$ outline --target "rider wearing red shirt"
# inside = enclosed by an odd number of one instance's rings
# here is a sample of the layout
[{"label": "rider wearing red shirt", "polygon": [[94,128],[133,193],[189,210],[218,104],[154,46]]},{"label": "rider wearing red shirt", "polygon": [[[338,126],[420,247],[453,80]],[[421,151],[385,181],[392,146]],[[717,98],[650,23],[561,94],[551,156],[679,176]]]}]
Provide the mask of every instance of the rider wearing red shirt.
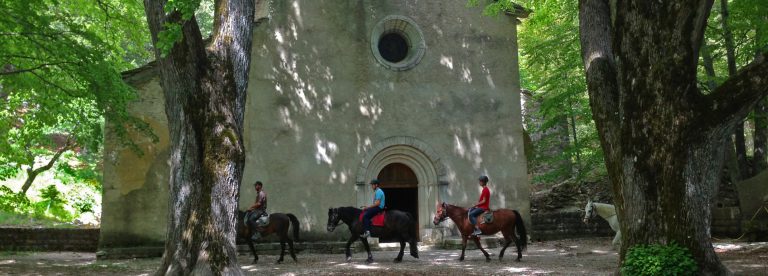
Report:
[{"label": "rider wearing red shirt", "polygon": [[481,230],[477,226],[476,217],[480,215],[489,209],[490,191],[487,186],[486,186],[489,180],[488,176],[483,175],[479,177],[479,186],[483,187],[478,202],[473,207],[469,209],[468,214],[469,220],[472,225],[475,225],[475,229],[472,235],[475,236],[482,234]]}]

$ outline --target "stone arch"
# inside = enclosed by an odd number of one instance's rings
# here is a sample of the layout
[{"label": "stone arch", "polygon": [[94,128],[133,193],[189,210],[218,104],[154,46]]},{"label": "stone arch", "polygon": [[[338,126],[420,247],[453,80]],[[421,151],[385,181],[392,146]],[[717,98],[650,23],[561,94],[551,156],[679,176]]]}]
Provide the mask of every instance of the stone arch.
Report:
[{"label": "stone arch", "polygon": [[376,177],[383,168],[390,164],[399,163],[406,165],[414,172],[418,181],[419,214],[418,218],[422,241],[429,240],[430,232],[432,228],[431,217],[444,188],[448,184],[446,168],[438,154],[426,143],[414,137],[404,136],[393,136],[385,139],[375,144],[362,160],[356,174],[357,194],[357,205],[369,205],[372,192],[368,187],[368,183],[371,179]]}]

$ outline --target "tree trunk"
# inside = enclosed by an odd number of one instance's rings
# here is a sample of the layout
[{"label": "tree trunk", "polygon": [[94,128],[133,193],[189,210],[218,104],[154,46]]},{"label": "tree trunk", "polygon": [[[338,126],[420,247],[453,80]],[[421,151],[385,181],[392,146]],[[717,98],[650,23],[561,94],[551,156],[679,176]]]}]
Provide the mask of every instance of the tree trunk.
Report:
[{"label": "tree trunk", "polygon": [[[735,51],[735,44],[732,32],[728,20],[729,17],[728,0],[721,0],[721,26],[723,30],[726,52],[726,58],[729,78],[737,74]],[[747,158],[746,145],[746,141],[744,133],[744,121],[742,121],[737,123],[734,131],[734,141],[736,157],[739,168],[739,180],[747,179],[752,176]]]},{"label": "tree trunk", "polygon": [[[156,274],[177,275],[199,274],[238,275],[243,273],[237,264],[236,237],[236,212],[244,162],[244,151],[242,139],[245,96],[249,71],[255,0],[220,0],[215,3],[214,28],[210,43],[205,45],[194,17],[182,24],[183,37],[164,58],[156,51],[164,93],[171,141],[169,207],[168,223],[163,261]],[[163,10],[166,0],[145,0],[145,7],[154,45],[157,45],[159,32],[166,22],[180,22],[180,15],[176,11],[167,16]]]},{"label": "tree trunk", "polygon": [[638,244],[675,242],[689,249],[698,263],[702,274],[727,274],[727,270],[720,262],[710,242],[711,211],[710,206],[723,164],[723,144],[736,125],[768,90],[768,62],[762,59],[731,78],[710,94],[705,95],[697,88],[696,69],[704,31],[712,2],[707,0],[637,1],[580,0],[580,35],[591,106],[605,156],[606,166],[611,180],[622,233],[622,247],[620,253],[622,263],[628,249]]},{"label": "tree trunk", "polygon": [[753,170],[752,168],[753,175],[757,175],[768,167],[768,99],[764,99],[758,103],[754,111],[754,128],[753,141],[754,145],[753,166]]},{"label": "tree trunk", "polygon": [[[756,175],[768,168],[768,99],[764,99],[758,103],[754,111],[754,126],[753,143],[754,147],[753,164],[752,175]],[[768,50],[768,45],[762,45],[758,44],[756,47],[756,54],[755,59],[760,59],[760,50]],[[763,34],[760,28],[756,29],[755,39],[756,43],[762,43]],[[763,23],[768,25],[768,16],[763,16]]]},{"label": "tree trunk", "polygon": [[[722,183],[719,184],[733,185],[741,178],[735,151],[733,138],[729,136],[726,139],[723,145],[724,149],[724,163],[722,172],[727,173],[720,178]],[[705,40],[702,44],[701,52],[702,56],[702,64],[705,70],[707,77],[707,88],[710,93],[716,90],[717,86],[716,79],[716,73],[714,67],[714,62],[711,53],[712,50]],[[717,192],[714,196],[718,196]]]},{"label": "tree trunk", "polygon": [[59,149],[49,161],[47,164],[42,167],[33,170],[34,164],[34,158],[32,159],[33,161],[29,168],[27,170],[27,177],[21,189],[20,194],[25,195],[33,183],[37,176],[41,173],[51,169],[53,166],[60,158],[63,153],[70,149],[69,140],[68,140],[66,145]]}]

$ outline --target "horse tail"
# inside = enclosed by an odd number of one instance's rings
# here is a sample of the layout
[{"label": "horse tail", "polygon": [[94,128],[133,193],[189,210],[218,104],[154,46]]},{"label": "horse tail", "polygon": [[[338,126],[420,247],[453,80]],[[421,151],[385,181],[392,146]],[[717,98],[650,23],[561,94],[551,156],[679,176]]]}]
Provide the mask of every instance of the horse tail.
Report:
[{"label": "horse tail", "polygon": [[516,227],[517,231],[520,236],[519,240],[520,244],[522,250],[526,250],[528,242],[527,232],[521,215],[517,210],[513,210],[514,213],[516,217],[515,222]]},{"label": "horse tail", "polygon": [[285,214],[288,216],[291,222],[293,231],[294,240],[298,242],[299,240],[299,222],[296,216],[290,213]]},{"label": "horse tail", "polygon": [[414,219],[413,215],[409,212],[405,212],[409,219],[410,225],[410,230],[411,238],[414,239],[418,236],[417,230],[416,232],[418,222]]}]

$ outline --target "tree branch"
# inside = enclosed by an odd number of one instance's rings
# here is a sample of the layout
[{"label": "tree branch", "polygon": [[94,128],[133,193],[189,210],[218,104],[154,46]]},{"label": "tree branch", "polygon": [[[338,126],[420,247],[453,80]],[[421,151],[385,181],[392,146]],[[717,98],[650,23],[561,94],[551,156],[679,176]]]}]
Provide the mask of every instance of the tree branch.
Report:
[{"label": "tree branch", "polygon": [[745,67],[735,75],[716,88],[714,92],[707,96],[710,111],[703,115],[709,117],[703,122],[708,122],[712,126],[716,126],[724,120],[734,122],[742,120],[755,105],[759,100],[768,95],[768,62],[768,52],[764,52],[761,57]]},{"label": "tree branch", "polygon": [[[0,70],[0,76],[7,75],[21,74],[22,73],[29,72],[45,68],[51,66],[56,66],[64,64],[71,64],[71,62],[59,62],[55,63],[46,63],[40,64],[34,67],[22,69],[14,70]],[[6,67],[5,65],[4,68]]]}]

